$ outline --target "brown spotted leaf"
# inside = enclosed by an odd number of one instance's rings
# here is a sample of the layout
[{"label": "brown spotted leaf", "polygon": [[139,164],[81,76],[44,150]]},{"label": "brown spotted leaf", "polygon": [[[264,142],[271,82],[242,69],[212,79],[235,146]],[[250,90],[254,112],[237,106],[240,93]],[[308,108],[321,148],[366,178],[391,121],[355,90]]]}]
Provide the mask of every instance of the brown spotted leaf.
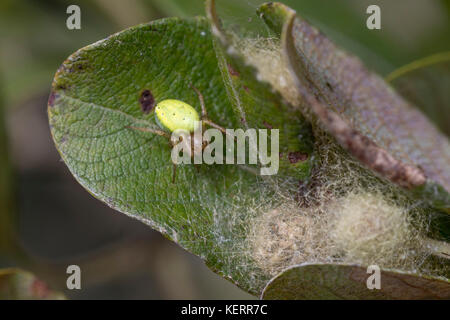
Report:
[{"label": "brown spotted leaf", "polygon": [[397,94],[382,78],[368,70],[358,58],[341,50],[323,34],[300,17],[291,9],[279,3],[270,3],[263,6],[258,10],[269,26],[281,35],[284,54],[301,95],[305,103],[314,113],[322,124],[336,139],[346,149],[369,168],[400,186],[411,190],[423,200],[429,202],[436,207],[448,210],[450,206],[450,145],[448,140],[420,111]]}]

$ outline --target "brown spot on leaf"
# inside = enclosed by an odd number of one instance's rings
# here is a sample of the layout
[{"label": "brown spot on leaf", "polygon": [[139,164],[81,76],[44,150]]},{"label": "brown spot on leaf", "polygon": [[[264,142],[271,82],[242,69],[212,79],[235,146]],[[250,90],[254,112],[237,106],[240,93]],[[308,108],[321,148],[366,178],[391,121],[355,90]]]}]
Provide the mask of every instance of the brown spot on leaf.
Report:
[{"label": "brown spot on leaf", "polygon": [[326,85],[329,90],[333,92],[334,91],[332,85],[328,82],[326,82]]},{"label": "brown spot on leaf", "polygon": [[272,125],[265,121],[263,121],[263,125],[268,129],[273,129],[273,126]]},{"label": "brown spot on leaf", "polygon": [[158,29],[154,26],[149,26],[149,31],[154,32],[161,32],[163,31]]},{"label": "brown spot on leaf", "polygon": [[58,94],[56,92],[52,90],[49,97],[48,101],[48,105],[49,107],[53,107],[54,106],[54,102],[57,97],[58,97]]},{"label": "brown spot on leaf", "polygon": [[227,64],[229,73],[233,76],[238,76],[241,74],[233,68],[230,64]]},{"label": "brown spot on leaf", "polygon": [[80,64],[76,64],[74,67],[78,70],[82,70],[86,69],[87,65],[88,64],[78,63]]},{"label": "brown spot on leaf", "polygon": [[288,160],[293,164],[298,162],[301,161],[305,161],[308,157],[308,155],[303,153],[299,151],[295,151],[297,152],[289,152],[288,156]]},{"label": "brown spot on leaf", "polygon": [[155,101],[153,96],[150,90],[146,89],[141,93],[139,100],[140,105],[141,103],[141,109],[143,113],[147,114],[151,111],[152,111],[155,105]]}]

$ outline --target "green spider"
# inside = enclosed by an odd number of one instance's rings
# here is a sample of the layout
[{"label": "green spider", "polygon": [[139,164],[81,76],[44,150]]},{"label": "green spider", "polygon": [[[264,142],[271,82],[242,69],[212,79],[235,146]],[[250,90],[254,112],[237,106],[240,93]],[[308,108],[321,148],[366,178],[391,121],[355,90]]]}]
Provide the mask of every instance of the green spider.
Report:
[{"label": "green spider", "polygon": [[[203,133],[206,128],[206,124],[221,131],[222,133],[227,134],[226,130],[209,119],[208,118],[203,96],[199,90],[190,84],[191,87],[196,93],[198,95],[201,107],[201,118],[197,111],[190,105],[182,101],[173,99],[167,99],[160,102],[155,106],[156,122],[162,130],[148,128],[134,127],[130,126],[129,128],[140,131],[156,134],[164,137],[168,139],[170,147],[172,148],[178,143],[183,142],[183,137],[179,135],[178,140],[172,138],[172,133],[177,130],[184,130],[191,135],[191,148],[188,149],[190,158],[194,158],[198,152],[202,152],[208,144],[206,141],[203,141],[203,137],[200,137],[201,141],[198,141],[199,137],[193,133],[198,127],[198,123],[201,122]],[[172,182],[175,183],[176,169],[176,165],[174,162],[173,167],[173,175]],[[195,148],[194,145],[201,145],[201,148]],[[164,130],[170,130],[168,132]]]}]

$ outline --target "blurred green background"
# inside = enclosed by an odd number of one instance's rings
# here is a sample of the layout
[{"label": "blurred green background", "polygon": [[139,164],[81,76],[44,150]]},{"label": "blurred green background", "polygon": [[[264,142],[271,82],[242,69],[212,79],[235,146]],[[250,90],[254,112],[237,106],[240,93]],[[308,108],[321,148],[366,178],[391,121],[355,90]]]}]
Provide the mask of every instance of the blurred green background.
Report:
[{"label": "blurred green background", "polygon": [[[190,17],[204,14],[203,0],[98,0],[86,1],[46,0],[35,1],[15,0],[1,0],[0,5],[0,97],[5,117],[7,142],[0,141],[2,154],[7,152],[14,171],[13,191],[17,194],[7,196],[16,202],[17,225],[20,239],[28,253],[55,266],[50,272],[41,272],[43,278],[70,298],[79,299],[137,298],[144,299],[243,299],[251,297],[207,269],[199,259],[181,249],[141,223],[114,211],[92,197],[74,180],[61,160],[53,144],[48,127],[46,104],[53,75],[65,58],[78,49],[130,26],[169,16]],[[361,57],[370,68],[383,75],[415,60],[436,53],[450,50],[450,0],[287,0],[283,2],[295,9],[343,47]],[[266,35],[270,32],[255,15],[256,7],[265,1],[247,0],[217,0],[219,15],[231,27],[248,29],[250,33]],[[65,267],[69,264],[79,264],[82,270],[82,290],[64,290]],[[366,25],[366,7],[375,3],[381,7],[382,30],[367,30]],[[76,3],[81,9],[81,30],[67,30],[66,25],[66,7]]]}]

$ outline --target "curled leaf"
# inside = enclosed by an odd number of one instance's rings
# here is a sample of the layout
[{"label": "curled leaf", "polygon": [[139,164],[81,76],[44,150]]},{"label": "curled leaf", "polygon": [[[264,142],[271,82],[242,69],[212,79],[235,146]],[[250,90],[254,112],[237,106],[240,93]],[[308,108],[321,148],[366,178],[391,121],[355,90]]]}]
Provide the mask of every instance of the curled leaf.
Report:
[{"label": "curled leaf", "polygon": [[283,50],[291,72],[296,81],[299,92],[307,108],[313,111],[322,124],[336,139],[347,150],[369,168],[398,185],[411,190],[423,200],[441,209],[448,210],[450,206],[450,142],[415,107],[409,104],[378,76],[366,69],[359,59],[339,49],[319,31],[297,15],[293,10],[279,3],[270,3],[262,6],[259,11],[262,16],[274,30],[280,32]]}]

